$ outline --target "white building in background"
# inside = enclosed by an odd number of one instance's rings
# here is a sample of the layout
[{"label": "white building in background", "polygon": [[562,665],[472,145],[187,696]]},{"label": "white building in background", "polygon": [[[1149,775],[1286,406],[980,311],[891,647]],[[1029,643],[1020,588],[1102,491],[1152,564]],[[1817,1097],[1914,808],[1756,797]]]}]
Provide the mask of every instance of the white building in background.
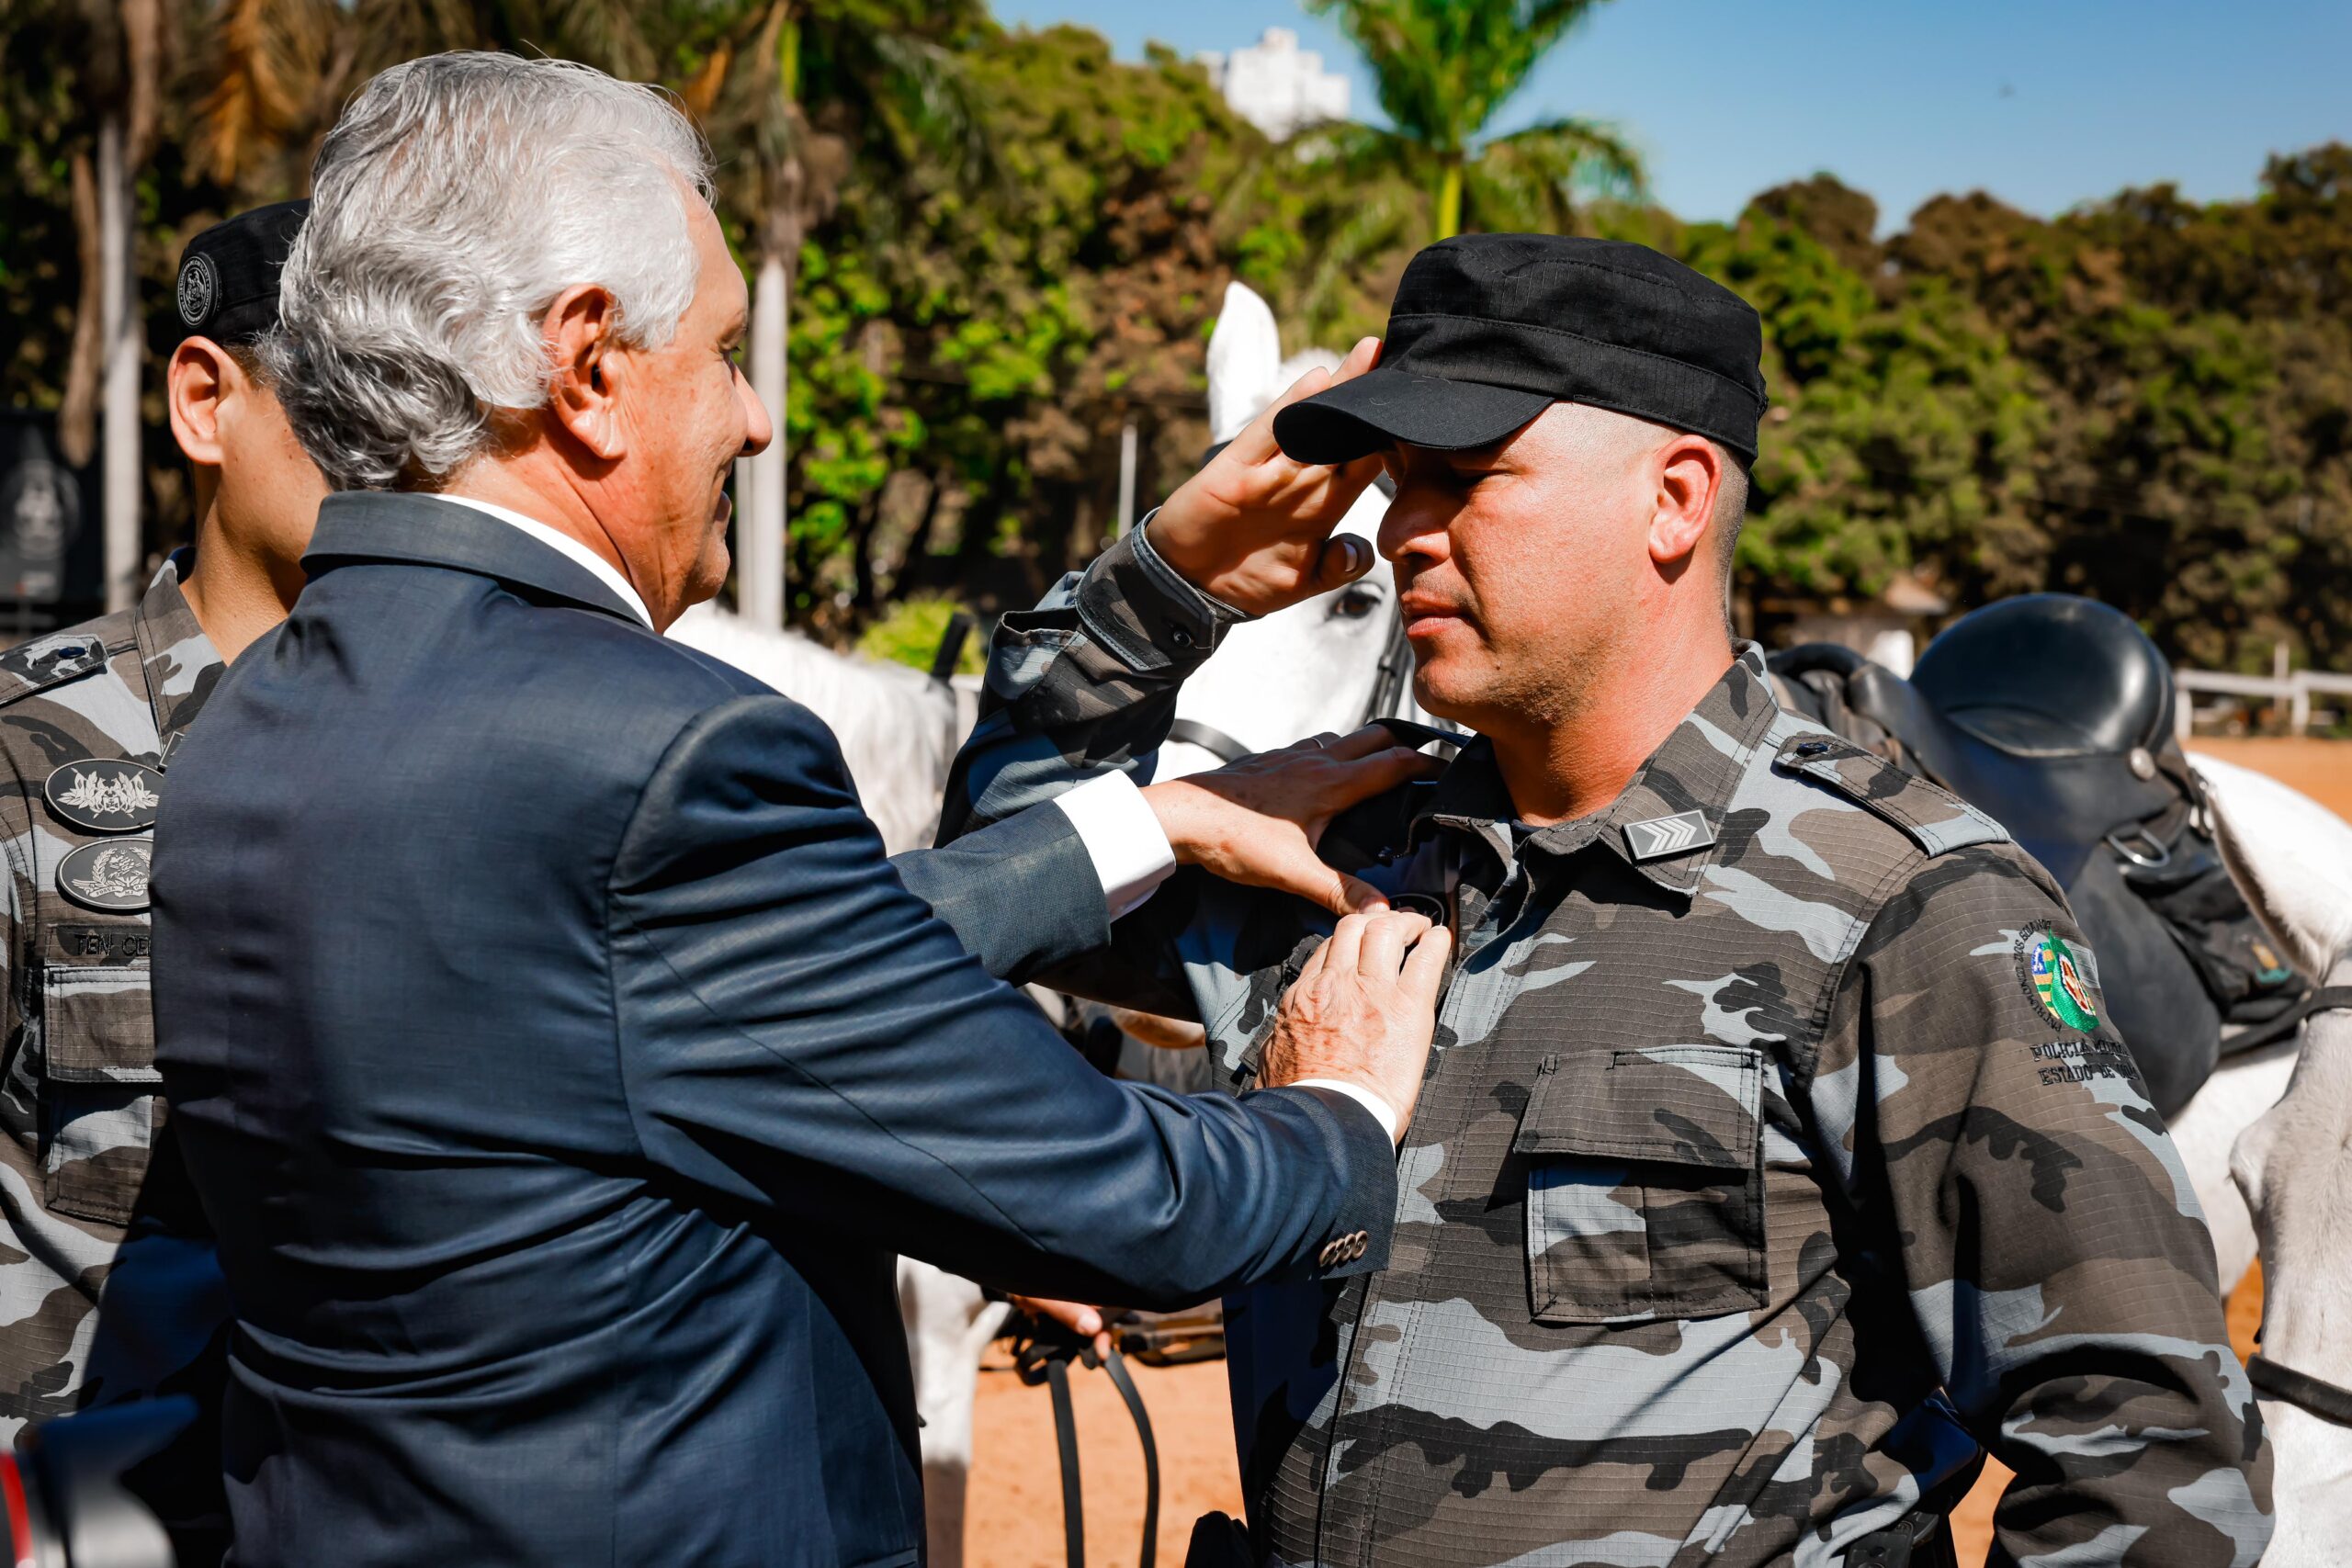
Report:
[{"label": "white building in background", "polygon": [[1349,118],[1350,85],[1345,77],[1325,70],[1320,52],[1299,50],[1297,35],[1288,28],[1267,28],[1257,44],[1227,52],[1207,51],[1195,56],[1232,108],[1273,139],[1280,140],[1310,122]]}]

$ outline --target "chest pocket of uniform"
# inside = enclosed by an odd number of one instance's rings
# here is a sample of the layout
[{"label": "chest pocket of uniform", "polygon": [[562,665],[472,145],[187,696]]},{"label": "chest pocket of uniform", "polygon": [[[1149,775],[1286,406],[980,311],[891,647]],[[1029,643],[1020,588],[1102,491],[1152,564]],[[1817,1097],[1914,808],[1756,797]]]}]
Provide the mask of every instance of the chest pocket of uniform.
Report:
[{"label": "chest pocket of uniform", "polygon": [[1765,1059],[1760,1052],[1725,1044],[1671,1044],[1646,1048],[1588,1051],[1545,1058],[1512,1146],[1527,1162],[1526,1240],[1532,1311],[1541,1323],[1580,1323],[1708,1316],[1760,1306],[1766,1294],[1763,1190],[1758,1118]]},{"label": "chest pocket of uniform", "polygon": [[149,970],[143,965],[51,964],[45,970],[42,1027],[45,1060],[43,1166],[47,1205],[61,1213],[112,1225],[127,1223],[144,1177],[161,1077],[157,1068]]}]

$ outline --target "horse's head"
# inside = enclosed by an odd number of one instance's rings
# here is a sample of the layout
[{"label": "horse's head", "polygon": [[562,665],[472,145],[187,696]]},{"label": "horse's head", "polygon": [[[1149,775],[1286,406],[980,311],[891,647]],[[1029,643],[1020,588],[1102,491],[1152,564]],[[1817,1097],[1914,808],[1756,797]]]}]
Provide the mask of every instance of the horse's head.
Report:
[{"label": "horse's head", "polygon": [[[2237,1137],[2230,1170],[2252,1213],[2266,1276],[2262,1354],[2277,1364],[2342,1387],[2352,1387],[2352,1010],[2315,1012],[2303,1026],[2301,1051],[2284,1095]],[[2323,984],[2352,987],[2352,826],[2294,790],[2250,771],[2197,757],[2194,761],[2211,794],[2219,842],[2232,874],[2270,938],[2298,968]],[[2339,1561],[2346,1530],[2352,1530],[2352,1430],[2266,1394],[2263,1409],[2276,1456],[2279,1531],[2266,1560],[2301,1568]]]},{"label": "horse's head", "polygon": [[[1363,721],[1393,613],[1394,583],[1385,565],[1355,582],[1231,630],[1212,658],[1184,684],[1178,701],[1178,716],[1222,732],[1253,750],[1269,750],[1322,731],[1346,732]],[[1340,356],[1315,348],[1283,359],[1272,313],[1263,299],[1241,283],[1230,284],[1207,350],[1212,440],[1228,441],[1309,368],[1337,368]],[[1159,776],[1173,777],[1219,765],[1217,757],[1200,746],[1172,741],[1161,750]],[[1383,491],[1369,488],[1342,522],[1340,531],[1372,539],[1387,504]]]}]

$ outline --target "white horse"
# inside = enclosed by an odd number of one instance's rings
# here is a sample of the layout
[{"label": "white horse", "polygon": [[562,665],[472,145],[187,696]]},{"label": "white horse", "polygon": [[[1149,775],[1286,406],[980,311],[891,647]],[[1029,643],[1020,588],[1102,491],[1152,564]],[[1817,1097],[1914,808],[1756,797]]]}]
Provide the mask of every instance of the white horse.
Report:
[{"label": "white horse", "polygon": [[[1155,776],[1170,779],[1210,769],[1242,753],[1272,750],[1321,732],[1347,732],[1366,720],[1394,618],[1395,587],[1386,570],[1377,566],[1362,579],[1279,613],[1234,626],[1180,691],[1176,713],[1179,735],[1222,736],[1222,744],[1173,739],[1159,751]],[[1212,441],[1229,442],[1295,380],[1311,368],[1336,369],[1341,356],[1314,348],[1284,359],[1273,314],[1264,300],[1244,285],[1230,283],[1207,349],[1208,395]],[[1379,488],[1367,488],[1337,531],[1373,540],[1387,502]],[[1403,716],[1427,720],[1407,697]]]},{"label": "white horse", "polygon": [[935,830],[949,766],[970,722],[952,689],[915,670],[866,658],[837,654],[798,633],[762,629],[710,604],[689,610],[669,631],[672,637],[752,674],[812,710],[836,736],[865,808],[880,830],[888,853],[929,844]]},{"label": "white horse", "polygon": [[[2231,1171],[2251,1213],[2266,1269],[2262,1357],[2278,1367],[2352,1392],[2352,1010],[2337,1009],[2312,1014],[2286,1089],[2236,1139]],[[2219,836],[2225,861],[2262,925],[2298,969],[2332,987],[2352,987],[2352,826],[2293,791],[2258,775],[2200,758],[2196,764],[2211,782],[2226,773],[2231,808],[2221,815]],[[2265,1390],[2260,1403],[2274,1450],[2278,1532],[2264,1562],[2272,1568],[2322,1568],[2352,1557],[2352,1424],[2324,1416]]]}]

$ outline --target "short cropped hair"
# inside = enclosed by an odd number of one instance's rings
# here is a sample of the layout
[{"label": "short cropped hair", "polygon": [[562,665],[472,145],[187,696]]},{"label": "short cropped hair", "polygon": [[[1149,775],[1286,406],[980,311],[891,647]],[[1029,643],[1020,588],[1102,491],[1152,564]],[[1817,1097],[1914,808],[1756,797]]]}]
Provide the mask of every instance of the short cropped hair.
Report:
[{"label": "short cropped hair", "polygon": [[698,272],[686,200],[712,195],[710,152],[670,96],[570,62],[464,51],[425,57],[383,71],[355,96],[322,144],[313,170],[312,209],[288,256],[280,285],[281,328],[264,342],[266,364],[299,438],[338,489],[433,488],[490,444],[501,414],[544,406],[553,371],[541,324],[546,311],[568,288],[601,284],[616,301],[616,341],[646,347],[668,343],[695,290]]},{"label": "short cropped hair", "polygon": [[1712,441],[1719,461],[1721,479],[1712,521],[1719,568],[1727,583],[1734,569],[1737,540],[1747,513],[1750,485],[1749,471],[1739,457]]}]

